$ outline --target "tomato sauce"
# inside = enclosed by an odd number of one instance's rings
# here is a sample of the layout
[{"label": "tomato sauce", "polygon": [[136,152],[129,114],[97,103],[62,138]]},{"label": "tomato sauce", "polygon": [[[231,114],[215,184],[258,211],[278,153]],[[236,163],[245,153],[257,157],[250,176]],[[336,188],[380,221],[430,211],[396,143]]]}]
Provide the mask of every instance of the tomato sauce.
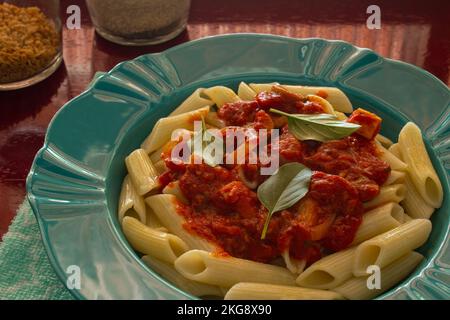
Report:
[{"label": "tomato sauce", "polygon": [[[260,237],[269,212],[258,200],[256,189],[243,182],[242,173],[245,179],[256,181],[258,185],[268,178],[259,176],[259,165],[228,165],[212,167],[204,164],[175,165],[166,160],[169,171],[160,177],[160,182],[164,185],[174,180],[179,180],[179,185],[189,204],[177,203],[178,212],[186,218],[184,227],[189,231],[215,243],[224,254],[261,262],[271,262],[287,250],[292,258],[304,259],[310,264],[321,258],[323,254],[343,250],[351,244],[362,220],[363,202],[373,199],[379,192],[379,187],[389,178],[390,166],[379,158],[373,139],[367,139],[358,134],[339,140],[322,143],[313,141],[299,141],[289,131],[288,125],[284,125],[281,132],[279,145],[280,165],[290,162],[300,162],[313,170],[308,194],[290,208],[273,214],[271,218],[265,240]],[[243,101],[226,104],[219,109],[218,116],[229,126],[259,129],[271,129],[278,126],[280,119],[271,115],[269,109],[274,108],[291,113],[324,113],[323,107],[318,104],[310,102],[302,96],[286,92],[283,88],[274,87],[272,91],[259,94],[254,101]]]}]

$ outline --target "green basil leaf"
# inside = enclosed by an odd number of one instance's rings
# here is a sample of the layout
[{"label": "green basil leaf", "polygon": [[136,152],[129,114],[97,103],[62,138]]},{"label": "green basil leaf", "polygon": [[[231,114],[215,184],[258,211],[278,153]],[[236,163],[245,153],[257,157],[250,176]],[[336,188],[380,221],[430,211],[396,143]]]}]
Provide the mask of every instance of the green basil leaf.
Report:
[{"label": "green basil leaf", "polygon": [[309,190],[309,187],[312,175],[312,171],[310,169],[299,163],[288,163],[279,168],[279,170],[267,180],[258,187],[257,194],[258,198],[262,204],[266,207],[269,212],[266,220],[262,234],[261,239],[265,238],[269,223],[273,213],[286,209],[292,206],[304,197]]},{"label": "green basil leaf", "polygon": [[298,139],[303,141],[306,140],[313,140],[322,142],[341,139],[346,137],[357,131],[361,127],[360,125],[344,121],[337,120],[335,116],[328,114],[289,114],[276,109],[270,109],[270,112],[285,116],[288,118],[288,124],[290,132]]}]

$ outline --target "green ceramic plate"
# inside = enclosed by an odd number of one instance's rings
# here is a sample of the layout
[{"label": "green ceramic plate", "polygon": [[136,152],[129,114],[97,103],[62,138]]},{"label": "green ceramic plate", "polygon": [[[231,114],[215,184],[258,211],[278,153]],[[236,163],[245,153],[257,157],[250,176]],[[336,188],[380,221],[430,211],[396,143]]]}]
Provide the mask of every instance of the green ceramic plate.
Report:
[{"label": "green ceramic plate", "polygon": [[117,204],[121,182],[125,174],[124,157],[141,144],[158,119],[167,115],[197,88],[221,85],[236,88],[240,81],[334,86],[343,90],[355,105],[376,111],[384,120],[382,134],[395,139],[401,127],[410,119],[422,127],[428,149],[445,189],[445,200],[442,208],[433,215],[433,231],[427,244],[420,249],[427,259],[408,278],[379,298],[386,299],[444,299],[450,297],[449,196],[450,149],[450,90],[434,76],[412,65],[383,58],[372,51],[358,48],[348,43],[318,39],[294,39],[268,35],[238,34],[207,38],[187,43],[159,54],[146,55],[119,65],[96,81],[90,89],[64,106],[51,123],[43,149],[38,153],[27,182],[28,196],[39,223],[50,260],[58,275],[65,284],[67,277],[67,267],[75,265],[81,268],[81,289],[72,291],[75,297],[89,299],[188,299],[193,297],[170,285],[142,263],[126,241],[116,218]]}]

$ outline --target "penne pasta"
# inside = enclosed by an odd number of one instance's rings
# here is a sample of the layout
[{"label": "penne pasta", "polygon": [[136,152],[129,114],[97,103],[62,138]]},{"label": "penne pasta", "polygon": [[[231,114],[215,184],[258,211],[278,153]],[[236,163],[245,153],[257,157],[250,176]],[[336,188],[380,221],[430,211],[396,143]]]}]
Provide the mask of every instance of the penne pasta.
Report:
[{"label": "penne pasta", "polygon": [[198,297],[223,297],[225,290],[216,286],[209,285],[189,280],[184,277],[175,269],[173,265],[167,263],[148,255],[142,257],[142,261],[154,271],[164,278],[166,280],[174,285],[180,289],[186,292]]},{"label": "penne pasta", "polygon": [[185,242],[175,235],[153,229],[143,224],[139,221],[131,217],[125,217],[123,220],[122,226],[125,236],[135,250],[144,254],[150,255],[167,263],[174,263],[175,260],[189,249]]},{"label": "penne pasta", "polygon": [[286,268],[294,274],[300,274],[303,272],[306,265],[306,261],[304,260],[299,260],[291,257],[291,256],[288,250],[285,250],[281,255],[285,264]]},{"label": "penne pasta", "polygon": [[235,285],[229,290],[225,296],[225,300],[341,300],[343,299],[342,295],[332,291],[320,290],[303,288],[292,286],[284,286],[267,284],[243,282]]},{"label": "penne pasta", "polygon": [[354,258],[356,248],[351,248],[327,256],[321,259],[310,266],[302,273],[298,277],[296,280],[297,285],[308,288],[319,289],[332,289],[352,277],[353,258]]},{"label": "penne pasta", "polygon": [[234,91],[226,87],[222,86],[214,86],[216,87],[209,88],[204,90],[204,94],[210,98],[216,105],[219,108],[228,103],[240,101],[240,96],[236,95]]},{"label": "penne pasta", "polygon": [[404,184],[405,182],[405,178],[406,174],[404,171],[392,170],[387,180],[384,185],[385,186],[393,185],[398,184]]},{"label": "penne pasta", "polygon": [[146,205],[146,225],[151,228],[159,231],[166,232],[168,233],[169,231],[167,228],[166,229],[150,207]]},{"label": "penne pasta", "polygon": [[179,186],[179,181],[174,181],[170,183],[163,189],[162,193],[176,196],[178,200],[184,203],[188,203],[188,201],[182,192]]},{"label": "penne pasta", "polygon": [[406,191],[404,200],[402,201],[402,205],[411,217],[417,219],[430,219],[435,210],[432,206],[428,205],[420,194],[415,185],[412,181],[410,177],[409,172],[405,177],[405,181]]},{"label": "penne pasta", "polygon": [[326,113],[330,114],[335,115],[335,111],[332,105],[325,99],[319,96],[315,95],[307,95],[306,97],[309,101],[317,103],[322,106]]},{"label": "penne pasta", "polygon": [[261,84],[257,84],[253,83],[249,84],[250,88],[258,94],[262,92],[269,91],[271,91],[273,86],[275,85],[279,85],[279,83],[275,82],[271,83]]},{"label": "penne pasta", "polygon": [[363,216],[362,222],[357,231],[353,241],[351,245],[356,245],[362,242],[372,238],[378,235],[393,229],[399,226],[406,221],[406,220],[403,208],[397,203],[389,203],[366,212]]},{"label": "penne pasta", "polygon": [[348,118],[344,113],[337,111],[335,111],[335,114],[338,120],[344,121],[348,119]]},{"label": "penne pasta", "polygon": [[380,158],[385,161],[389,164],[392,170],[402,171],[406,171],[408,167],[406,163],[401,160],[397,157],[393,155],[390,151],[385,148],[379,143],[377,145],[380,151]]},{"label": "penne pasta", "polygon": [[128,170],[130,178],[138,195],[144,195],[152,192],[156,190],[160,185],[158,179],[158,172],[150,160],[145,150],[141,149],[137,149],[130,154],[125,160],[126,166]]},{"label": "penne pasta", "polygon": [[427,204],[435,208],[439,208],[442,204],[443,198],[443,189],[440,181],[428,155],[422,136],[421,131],[418,126],[411,122],[404,126],[399,135],[399,142],[398,142],[400,153],[405,162],[408,166],[408,172],[419,193]]},{"label": "penne pasta", "polygon": [[160,119],[155,125],[151,133],[145,140],[141,146],[148,154],[152,153],[162,147],[171,140],[172,134],[175,130],[180,129],[184,129],[192,131],[194,128],[194,121],[201,121],[202,117],[206,118],[209,112],[210,107],[204,107],[197,110],[170,117]]},{"label": "penne pasta", "polygon": [[351,113],[353,110],[352,104],[346,95],[338,88],[324,87],[301,86],[295,85],[284,85],[283,87],[289,91],[295,93],[305,95],[317,95],[322,96],[333,106],[334,110],[345,113]]},{"label": "penne pasta", "polygon": [[214,102],[204,97],[203,93],[204,89],[200,87],[200,89],[195,90],[193,94],[186,99],[183,103],[172,112],[169,116],[175,116],[197,110],[201,108],[213,106]]},{"label": "penne pasta", "polygon": [[398,143],[396,143],[394,144],[387,149],[395,156],[403,161],[399,147]]},{"label": "penne pasta", "polygon": [[168,168],[167,167],[164,160],[160,160],[155,163],[154,162],[154,167],[158,173],[160,175],[167,171]]},{"label": "penne pasta", "polygon": [[399,203],[405,198],[406,188],[404,184],[396,184],[394,185],[390,185],[381,187],[379,195],[374,198],[374,199],[363,204],[365,209],[369,210],[384,204],[391,202]]},{"label": "penne pasta", "polygon": [[379,133],[376,137],[376,139],[384,148],[389,149],[393,144],[393,142],[388,138],[380,134]]},{"label": "penne pasta", "polygon": [[135,212],[136,215],[142,223],[146,224],[146,206],[144,200],[136,191],[130,179],[129,175],[127,175],[123,182],[119,200],[118,212],[119,214],[118,218],[120,223],[122,223],[123,218],[128,215],[133,216]]},{"label": "penne pasta", "polygon": [[240,282],[248,281],[253,282],[286,285],[295,285],[295,281],[294,277],[287,269],[280,267],[232,257],[230,256],[220,256],[216,254],[200,250],[191,250],[179,257],[175,262],[175,269],[188,279],[208,284],[224,287],[230,287]]},{"label": "penne pasta", "polygon": [[430,221],[425,219],[416,219],[401,225],[398,227],[364,242],[357,247],[355,254],[353,273],[355,277],[367,275],[366,271],[367,267],[373,265],[383,268],[402,256],[423,245],[426,241],[431,231],[432,226]]},{"label": "penne pasta", "polygon": [[356,277],[352,278],[333,290],[334,291],[340,294],[347,299],[354,300],[365,300],[371,299],[393,287],[397,283],[409,275],[423,259],[423,256],[416,252],[409,252],[381,270],[380,278],[381,282],[380,289],[368,289],[368,277]]},{"label": "penne pasta", "polygon": [[162,156],[163,151],[165,146],[163,146],[149,155],[150,161],[154,164],[158,163],[158,162],[162,161],[161,154]]},{"label": "penne pasta", "polygon": [[177,200],[176,196],[167,194],[160,194],[162,195],[157,195],[146,198],[145,201],[159,219],[163,225],[165,227],[172,233],[178,235],[192,249],[200,249],[210,251],[215,251],[215,246],[206,240],[189,232],[184,228],[185,220],[177,211],[178,200]]},{"label": "penne pasta", "polygon": [[249,86],[244,82],[241,82],[238,89],[238,95],[241,100],[252,100],[255,98],[256,94],[256,92]]},{"label": "penne pasta", "polygon": [[[401,204],[412,218],[418,219],[422,218],[425,219],[429,219],[436,209],[429,205],[428,205],[417,189],[415,185],[412,181],[409,172],[406,172],[404,178],[405,187],[406,187],[405,197]],[[398,143],[391,146],[390,151],[396,156],[403,160],[401,153],[399,144]]]}]

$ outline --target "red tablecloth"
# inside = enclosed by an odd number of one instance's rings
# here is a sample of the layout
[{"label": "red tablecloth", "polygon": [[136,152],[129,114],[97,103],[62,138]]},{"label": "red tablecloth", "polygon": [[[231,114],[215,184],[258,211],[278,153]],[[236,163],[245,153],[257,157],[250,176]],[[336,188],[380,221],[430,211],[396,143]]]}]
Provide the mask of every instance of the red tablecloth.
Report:
[{"label": "red tablecloth", "polygon": [[316,37],[346,40],[358,46],[370,48],[387,57],[402,60],[426,69],[438,77],[446,84],[450,84],[450,4],[449,0],[433,1],[375,1],[381,8],[382,25],[380,30],[369,30],[366,26],[367,8],[374,1],[362,0],[319,0],[311,1],[289,0],[229,0],[225,1],[207,0],[193,0],[190,20],[187,30],[174,40],[158,46],[136,48],[114,45],[96,36],[83,0],[61,0],[63,22],[68,18],[65,12],[68,5],[77,4],[82,7],[82,30],[64,30],[64,54],[65,64],[50,78],[34,87],[14,92],[0,93],[0,237],[6,232],[9,224],[25,195],[25,179],[35,154],[42,145],[48,123],[58,109],[69,100],[82,92],[97,71],[107,71],[121,61],[131,59],[142,54],[156,52],[187,41],[211,35],[241,32],[269,33],[297,37]]}]

